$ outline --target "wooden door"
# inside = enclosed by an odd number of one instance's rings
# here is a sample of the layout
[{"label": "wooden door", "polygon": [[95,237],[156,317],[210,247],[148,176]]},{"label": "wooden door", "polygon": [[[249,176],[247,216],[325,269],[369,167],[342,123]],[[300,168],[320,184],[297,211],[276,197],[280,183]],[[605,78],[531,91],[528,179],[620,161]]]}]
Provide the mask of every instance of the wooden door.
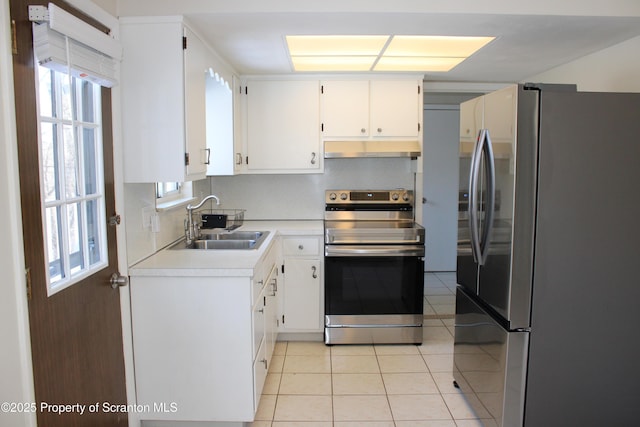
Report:
[{"label": "wooden door", "polygon": [[[28,4],[45,4],[41,1],[10,0],[11,18],[15,22],[17,46],[14,55],[14,69],[17,129],[25,260],[30,278],[29,316],[36,404],[39,410],[37,416],[38,425],[50,427],[63,426],[127,426],[127,411],[106,411],[104,405],[127,405],[119,290],[109,286],[109,276],[117,270],[117,252],[114,227],[107,227],[108,253],[109,265],[91,276],[50,296],[47,293],[47,277],[41,202],[37,111],[31,24],[28,19]],[[114,193],[111,106],[111,91],[102,87],[104,171],[106,218],[115,214]],[[69,408],[70,412],[60,415],[53,411],[53,404],[80,405]],[[65,2],[53,1],[58,5],[69,10]]]}]

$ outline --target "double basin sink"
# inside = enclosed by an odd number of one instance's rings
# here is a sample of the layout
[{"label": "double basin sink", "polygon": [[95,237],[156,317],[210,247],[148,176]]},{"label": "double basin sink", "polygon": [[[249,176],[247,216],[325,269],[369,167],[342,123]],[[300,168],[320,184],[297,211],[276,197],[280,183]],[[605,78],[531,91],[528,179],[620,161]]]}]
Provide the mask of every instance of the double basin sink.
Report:
[{"label": "double basin sink", "polygon": [[188,249],[211,250],[215,249],[222,250],[251,250],[258,249],[268,236],[269,231],[237,231],[228,233],[224,232],[219,233],[203,234],[188,245],[185,240],[183,240],[173,245],[170,249]]}]

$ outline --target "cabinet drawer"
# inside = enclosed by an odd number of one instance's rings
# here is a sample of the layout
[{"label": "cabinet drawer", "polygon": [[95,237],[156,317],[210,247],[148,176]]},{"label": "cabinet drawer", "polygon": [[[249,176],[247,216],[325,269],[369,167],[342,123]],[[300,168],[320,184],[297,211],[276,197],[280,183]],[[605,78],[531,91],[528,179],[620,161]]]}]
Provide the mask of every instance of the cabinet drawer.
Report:
[{"label": "cabinet drawer", "polygon": [[259,296],[258,300],[253,309],[252,317],[253,327],[253,355],[255,356],[262,341],[265,333],[265,312],[264,295],[263,293]]},{"label": "cabinet drawer", "polygon": [[309,237],[305,238],[289,238],[283,239],[283,251],[285,256],[295,256],[318,255],[320,252],[320,242],[318,238]]},{"label": "cabinet drawer", "polygon": [[259,350],[254,361],[253,367],[254,389],[254,412],[257,412],[260,399],[265,382],[268,371],[268,362],[264,340],[260,345]]}]

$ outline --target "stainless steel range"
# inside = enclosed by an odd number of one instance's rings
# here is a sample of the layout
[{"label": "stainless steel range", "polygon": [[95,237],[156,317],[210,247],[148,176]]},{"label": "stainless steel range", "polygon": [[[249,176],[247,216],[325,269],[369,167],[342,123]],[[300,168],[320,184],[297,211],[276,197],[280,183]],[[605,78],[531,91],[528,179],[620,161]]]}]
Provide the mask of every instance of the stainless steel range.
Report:
[{"label": "stainless steel range", "polygon": [[418,344],[422,342],[425,235],[425,229],[414,221],[414,199],[412,191],[400,189],[388,190],[327,190],[325,194],[325,344],[357,344],[372,343],[389,344],[412,343]]}]

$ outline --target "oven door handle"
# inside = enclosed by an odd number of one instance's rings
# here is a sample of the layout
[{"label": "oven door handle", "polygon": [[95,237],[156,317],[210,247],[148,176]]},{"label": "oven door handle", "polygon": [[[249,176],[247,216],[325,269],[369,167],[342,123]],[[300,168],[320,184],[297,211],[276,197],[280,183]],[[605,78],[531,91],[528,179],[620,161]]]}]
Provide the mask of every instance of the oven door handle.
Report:
[{"label": "oven door handle", "polygon": [[421,245],[338,245],[325,245],[325,256],[332,257],[350,257],[383,256],[388,256],[423,257],[425,254],[425,247]]}]

